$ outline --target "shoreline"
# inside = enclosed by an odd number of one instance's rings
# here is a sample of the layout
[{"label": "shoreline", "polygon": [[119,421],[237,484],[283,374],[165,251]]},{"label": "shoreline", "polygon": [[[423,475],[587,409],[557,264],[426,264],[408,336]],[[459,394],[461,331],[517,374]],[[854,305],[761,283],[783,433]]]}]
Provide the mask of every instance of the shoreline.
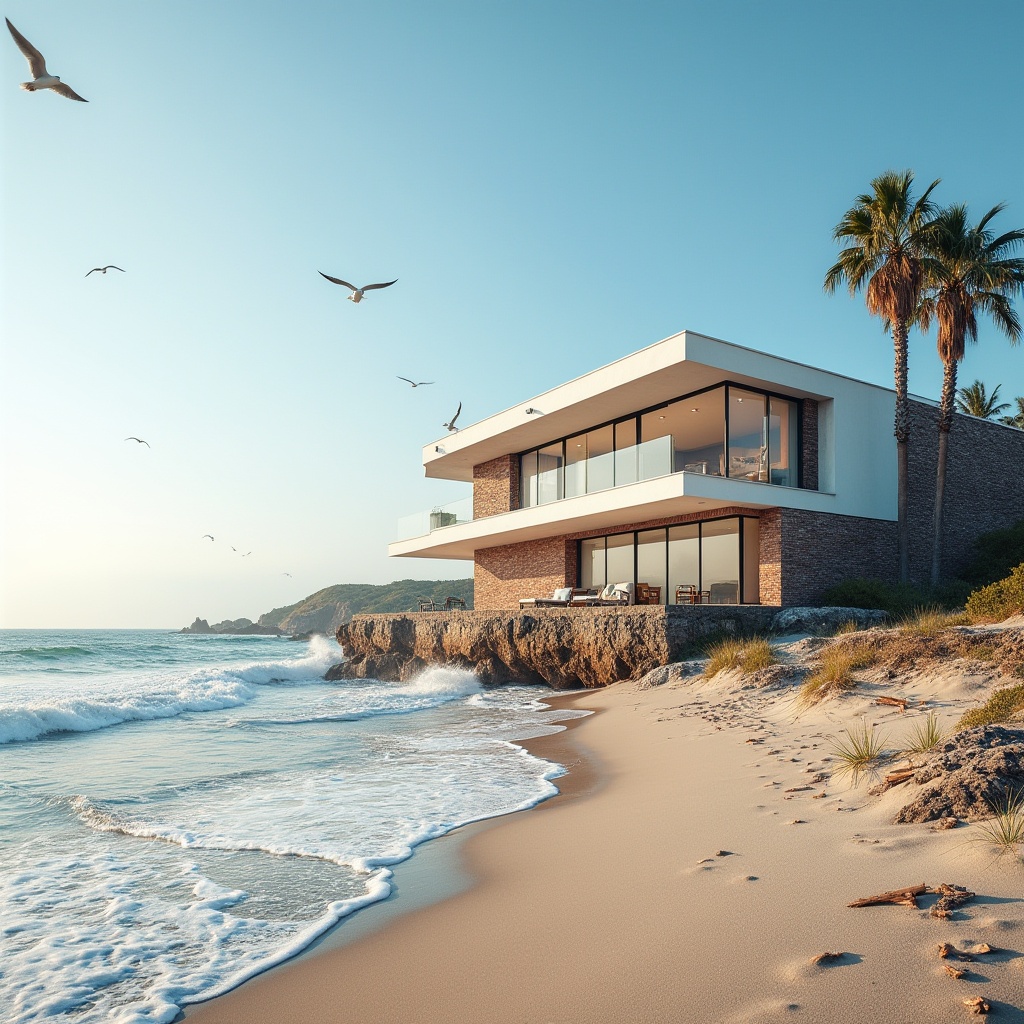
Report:
[{"label": "shoreline", "polygon": [[[565,773],[553,780],[559,792],[530,807],[469,823],[417,846],[410,858],[392,867],[392,894],[383,900],[369,905],[341,920],[293,956],[244,981],[230,991],[201,1002],[186,1004],[175,1020],[192,1019],[248,987],[306,961],[333,954],[393,926],[407,915],[427,911],[433,906],[472,890],[478,883],[471,847],[479,836],[518,817],[589,796],[599,788],[601,780],[592,760],[573,736],[577,727],[600,712],[551,723],[562,727],[558,732],[513,742],[534,756],[564,766]],[[553,692],[540,698],[551,710],[572,710],[577,701],[591,691],[579,690],[566,693]]]},{"label": "shoreline", "polygon": [[[875,706],[874,695],[896,687],[916,705],[925,698],[947,726],[977,700],[978,681],[945,665],[934,673],[916,672],[895,684],[887,675],[809,710],[797,709],[791,684],[753,683],[729,672],[709,681],[690,675],[649,690],[627,682],[572,697],[573,706],[600,711],[538,745],[584,761],[563,800],[553,798],[523,814],[505,815],[473,830],[457,852],[472,884],[451,898],[409,912],[356,941],[281,966],[190,1012],[198,1023],[425,1024],[588,1024],[600,1020],[665,1024],[711,1020],[737,1024],[838,1021],[848,1024],[914,1024],[971,1018],[962,1000],[981,995],[1001,1021],[1024,1023],[1024,869],[1017,858],[995,859],[972,824],[938,832],[927,824],[893,825],[894,813],[914,796],[908,786],[875,797],[832,776],[832,747],[841,730],[867,721],[898,743],[920,714]],[[958,884],[978,895],[945,921],[928,916],[935,897],[925,896],[918,909],[890,906],[849,909],[852,900],[921,882]],[[994,952],[977,957],[959,980],[950,976],[936,950],[943,941],[965,950],[987,942]]]}]

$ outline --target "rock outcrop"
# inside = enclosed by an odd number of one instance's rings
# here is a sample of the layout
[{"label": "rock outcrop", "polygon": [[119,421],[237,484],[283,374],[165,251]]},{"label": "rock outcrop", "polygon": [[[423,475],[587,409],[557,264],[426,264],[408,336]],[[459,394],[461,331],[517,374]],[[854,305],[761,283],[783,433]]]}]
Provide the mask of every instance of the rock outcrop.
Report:
[{"label": "rock outcrop", "polygon": [[875,610],[847,607],[790,607],[777,612],[772,621],[771,627],[773,632],[782,635],[797,633],[808,633],[813,635],[824,636],[835,634],[839,628],[853,621],[861,629],[884,624],[889,618],[888,613],[882,610]]},{"label": "rock outcrop", "polygon": [[266,626],[253,622],[246,618],[235,620],[225,620],[212,626],[204,619],[197,617],[191,625],[180,630],[181,633],[192,634],[237,635],[283,635],[283,631],[275,626]]},{"label": "rock outcrop", "polygon": [[680,660],[701,638],[724,633],[742,634],[766,629],[776,609],[753,606],[642,606],[622,608],[539,609],[522,612],[477,612],[359,615],[339,628],[336,635],[348,660],[330,670],[327,679],[364,678],[404,682],[431,665],[455,666],[473,671],[486,686],[508,683],[544,683],[556,689],[596,687],[627,679],[637,679],[654,669]]},{"label": "rock outcrop", "polygon": [[954,735],[912,777],[912,782],[929,785],[914,801],[904,806],[895,817],[896,823],[922,822],[948,817],[976,820],[991,816],[994,807],[1024,788],[1024,729],[990,725],[968,729]]}]

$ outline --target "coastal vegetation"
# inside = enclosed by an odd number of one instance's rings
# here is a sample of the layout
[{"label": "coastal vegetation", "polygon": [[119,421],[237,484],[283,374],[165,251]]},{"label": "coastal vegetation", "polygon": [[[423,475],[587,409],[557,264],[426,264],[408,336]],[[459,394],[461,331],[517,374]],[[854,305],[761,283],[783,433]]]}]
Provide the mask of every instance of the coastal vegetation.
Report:
[{"label": "coastal vegetation", "polygon": [[924,754],[933,750],[944,740],[946,735],[935,712],[929,712],[924,719],[919,719],[911,725],[909,738],[904,747],[904,754]]},{"label": "coastal vegetation", "polygon": [[993,818],[978,824],[978,841],[995,847],[1001,853],[1014,853],[1024,842],[1024,794],[1019,791],[1009,794],[992,806]]},{"label": "coastal vegetation", "polygon": [[1011,255],[1024,239],[1024,231],[1016,230],[996,236],[989,224],[1004,207],[997,204],[972,227],[966,205],[956,204],[940,211],[928,227],[925,244],[924,271],[926,293],[916,315],[922,331],[927,331],[933,321],[937,324],[937,348],[943,367],[943,382],[940,396],[938,430],[938,448],[931,574],[932,585],[939,582],[942,557],[942,523],[949,434],[954,418],[957,374],[967,341],[978,342],[978,313],[985,313],[1014,346],[1020,339],[1021,327],[1010,297],[1024,289],[1024,261]]},{"label": "coastal vegetation", "polygon": [[1014,568],[1007,577],[980,589],[972,593],[966,602],[966,614],[969,620],[976,623],[1001,621],[1013,615],[1024,613],[1024,562]]},{"label": "coastal vegetation", "polygon": [[990,395],[987,391],[986,386],[981,380],[977,379],[971,384],[958,389],[955,403],[956,411],[983,419],[993,419],[1001,412],[1010,408],[1010,404],[997,401],[1001,385],[996,385]]},{"label": "coastal vegetation", "polygon": [[895,358],[895,411],[894,432],[897,444],[898,577],[903,583],[910,579],[908,502],[909,498],[909,465],[907,445],[909,433],[908,336],[923,297],[924,277],[922,261],[926,232],[935,207],[928,198],[939,182],[937,178],[916,201],[913,196],[913,172],[888,171],[871,181],[871,192],[860,195],[832,232],[835,241],[849,243],[826,274],[824,288],[830,294],[845,283],[852,296],[864,289],[869,312],[881,319],[884,328],[892,334]]},{"label": "coastal vegetation", "polygon": [[709,679],[723,670],[738,669],[746,675],[778,663],[778,659],[768,639],[764,637],[746,638],[726,638],[709,645],[706,650],[708,661],[704,671],[704,676]]},{"label": "coastal vegetation", "polygon": [[862,719],[858,727],[852,727],[844,731],[845,738],[836,740],[832,748],[832,754],[840,763],[833,772],[833,777],[849,777],[852,784],[856,785],[861,775],[872,770],[882,758],[886,740],[879,730]]},{"label": "coastal vegetation", "polygon": [[993,692],[984,704],[965,713],[957,722],[955,731],[959,732],[973,727],[996,724],[1005,722],[1024,711],[1024,683],[998,689]]},{"label": "coastal vegetation", "polygon": [[836,642],[823,649],[818,658],[817,665],[801,686],[797,701],[804,706],[809,706],[854,688],[856,684],[852,673],[868,667],[876,661],[877,653],[870,643],[859,641],[852,643]]}]

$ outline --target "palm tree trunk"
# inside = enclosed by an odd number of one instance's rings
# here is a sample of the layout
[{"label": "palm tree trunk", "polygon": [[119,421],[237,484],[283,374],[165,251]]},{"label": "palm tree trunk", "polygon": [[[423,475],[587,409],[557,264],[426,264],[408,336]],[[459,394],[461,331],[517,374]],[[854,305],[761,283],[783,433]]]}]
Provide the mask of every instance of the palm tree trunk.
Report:
[{"label": "palm tree trunk", "polygon": [[906,583],[910,577],[908,502],[909,480],[908,438],[909,434],[908,363],[908,338],[909,326],[905,321],[892,324],[895,355],[894,375],[896,394],[894,431],[897,444],[897,540],[900,581]]},{"label": "palm tree trunk", "polygon": [[949,434],[953,420],[958,364],[954,359],[944,364],[944,374],[940,405],[938,428],[938,453],[934,515],[934,528],[931,570],[931,581],[933,585],[938,584],[941,573],[943,504],[946,475]]}]

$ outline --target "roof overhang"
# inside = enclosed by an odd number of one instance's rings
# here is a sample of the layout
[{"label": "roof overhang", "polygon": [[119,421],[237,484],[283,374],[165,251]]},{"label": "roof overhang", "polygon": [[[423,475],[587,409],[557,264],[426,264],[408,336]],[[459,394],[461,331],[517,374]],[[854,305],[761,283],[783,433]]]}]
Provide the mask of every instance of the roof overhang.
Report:
[{"label": "roof overhang", "polygon": [[738,507],[755,510],[782,506],[835,513],[836,506],[834,494],[689,473],[676,473],[659,478],[473,520],[467,523],[439,528],[424,536],[390,543],[388,555],[470,560],[479,549],[555,537],[589,530],[609,530],[638,523]]},{"label": "roof overhang", "polygon": [[849,380],[831,373],[691,332],[684,331],[439,439],[423,448],[425,476],[472,482],[474,466],[508,454],[521,452],[728,380],[798,398],[828,399],[835,395],[835,380]]}]

